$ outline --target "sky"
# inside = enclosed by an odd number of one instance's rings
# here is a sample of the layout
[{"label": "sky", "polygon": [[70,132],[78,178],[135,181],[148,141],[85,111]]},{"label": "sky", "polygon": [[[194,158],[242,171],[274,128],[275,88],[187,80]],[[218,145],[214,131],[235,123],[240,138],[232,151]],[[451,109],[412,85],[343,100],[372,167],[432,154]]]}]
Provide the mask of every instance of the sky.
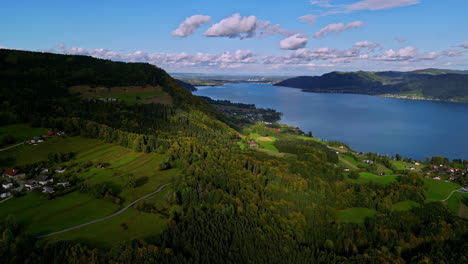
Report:
[{"label": "sky", "polygon": [[119,61],[146,62],[159,66],[169,72],[221,74],[278,75],[317,75],[332,71],[383,70],[405,71],[424,68],[468,69],[468,0],[290,0],[286,1],[242,0],[194,0],[110,1],[46,1],[4,0],[0,6],[0,48],[86,55]]}]

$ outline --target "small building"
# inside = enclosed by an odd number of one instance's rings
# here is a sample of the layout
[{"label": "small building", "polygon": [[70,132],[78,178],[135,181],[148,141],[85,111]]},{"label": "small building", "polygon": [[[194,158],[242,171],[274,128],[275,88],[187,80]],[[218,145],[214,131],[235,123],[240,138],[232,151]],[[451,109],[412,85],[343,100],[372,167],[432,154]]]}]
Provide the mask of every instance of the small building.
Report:
[{"label": "small building", "polygon": [[3,198],[1,199],[6,198],[11,196],[11,193],[9,192],[4,192],[6,193],[2,193],[0,194],[0,198]]},{"label": "small building", "polygon": [[42,193],[48,193],[50,194],[55,192],[53,188],[52,187],[44,186],[42,190]]},{"label": "small building", "polygon": [[49,183],[53,183],[53,178],[48,178],[50,177],[43,175],[41,175],[37,177],[37,182],[41,185],[45,185]]},{"label": "small building", "polygon": [[364,163],[368,164],[372,164],[375,163],[371,160],[363,160]]},{"label": "small building", "polygon": [[8,177],[12,179],[23,179],[25,177],[25,173],[21,173],[18,169],[11,168],[7,168],[3,173],[3,176],[6,177]]},{"label": "small building", "polygon": [[62,186],[60,187],[66,188],[70,187],[70,182],[61,182],[57,183],[57,186]]},{"label": "small building", "polygon": [[348,172],[351,170],[349,168],[345,168],[344,170],[343,168],[343,171]]},{"label": "small building", "polygon": [[62,173],[65,172],[66,169],[63,167],[57,167],[55,171],[58,173]]},{"label": "small building", "polygon": [[2,184],[3,189],[9,189],[13,187],[13,183],[5,183],[7,184]]},{"label": "small building", "polygon": [[48,174],[49,173],[49,169],[45,168],[43,168],[40,170],[40,174]]},{"label": "small building", "polygon": [[55,134],[58,136],[64,136],[65,134],[65,132],[64,131],[60,131]]},{"label": "small building", "polygon": [[30,190],[33,190],[39,188],[40,186],[37,181],[33,181],[35,180],[31,181],[25,182],[24,186]]},{"label": "small building", "polygon": [[56,134],[52,131],[47,131],[45,134],[46,137],[50,137],[55,135]]}]

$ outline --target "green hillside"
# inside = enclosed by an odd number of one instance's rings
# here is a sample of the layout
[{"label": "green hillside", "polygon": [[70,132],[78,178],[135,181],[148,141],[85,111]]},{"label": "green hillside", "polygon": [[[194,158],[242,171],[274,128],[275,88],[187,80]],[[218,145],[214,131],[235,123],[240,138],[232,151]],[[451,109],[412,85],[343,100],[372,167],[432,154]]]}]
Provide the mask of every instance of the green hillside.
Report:
[{"label": "green hillside", "polygon": [[[464,193],[458,193],[445,202],[440,200],[457,185],[446,187],[425,180],[420,172],[406,170],[393,165],[390,157],[352,152],[345,143],[321,141],[305,134],[298,128],[270,122],[241,123],[231,126],[223,120],[232,120],[181,86],[161,69],[148,64],[114,62],[87,57],[4,50],[0,50],[1,132],[15,135],[18,141],[46,131],[52,131],[41,140],[15,146],[0,152],[0,169],[10,176],[2,177],[2,185],[12,181],[11,197],[0,200],[0,260],[4,263],[341,263],[449,263],[466,261],[467,220],[458,216],[454,210],[464,211]],[[327,81],[343,75],[355,86],[368,83],[390,82],[392,73],[378,75],[361,72],[358,76],[346,73],[335,73]],[[134,92],[148,92],[161,91],[171,97],[172,101],[159,102],[137,99]],[[101,95],[110,96],[117,91],[121,96],[121,101],[98,100]],[[24,179],[16,175],[12,168],[24,173]],[[364,159],[372,159],[374,163],[364,165]],[[398,164],[411,164],[402,159]],[[99,96],[89,98],[87,93]],[[457,166],[466,166],[461,160]],[[384,172],[391,176],[380,176]]]},{"label": "green hillside", "polygon": [[297,88],[301,88],[306,92],[331,93],[348,93],[391,96],[415,99],[433,99],[447,101],[468,102],[468,74],[462,71],[457,71],[430,69],[408,72],[365,72],[361,71],[357,72],[333,72],[325,74],[321,76],[302,76],[289,79],[280,82],[274,85]]}]

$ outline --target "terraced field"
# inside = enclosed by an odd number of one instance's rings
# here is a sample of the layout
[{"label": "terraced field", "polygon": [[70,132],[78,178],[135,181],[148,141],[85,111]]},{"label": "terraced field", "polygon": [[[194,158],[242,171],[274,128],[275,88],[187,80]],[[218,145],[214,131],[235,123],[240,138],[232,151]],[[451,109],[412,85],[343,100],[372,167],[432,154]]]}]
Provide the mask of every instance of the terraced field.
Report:
[{"label": "terraced field", "polygon": [[[33,192],[29,193],[25,196],[11,199],[0,205],[0,217],[5,217],[10,214],[15,216],[21,224],[25,225],[30,233],[36,235],[42,235],[61,230],[109,215],[142,196],[152,192],[162,185],[169,182],[181,172],[177,169],[159,171],[160,162],[164,159],[164,155],[154,154],[137,153],[129,149],[113,144],[108,144],[98,140],[79,137],[64,138],[54,137],[36,146],[26,145],[7,152],[16,157],[15,164],[20,165],[26,164],[47,159],[49,153],[64,152],[77,152],[74,163],[87,162],[110,164],[104,168],[90,167],[80,171],[67,163],[63,163],[63,167],[70,168],[64,173],[74,174],[83,179],[85,183],[94,184],[106,182],[111,183],[121,189],[118,195],[122,201],[119,205],[103,199],[97,199],[88,194],[76,191],[66,195],[49,200],[39,193]],[[166,226],[166,215],[141,212],[131,207],[129,210],[113,218],[48,238],[52,240],[67,239],[76,239],[84,241],[90,241],[99,247],[111,247],[115,242],[158,235]],[[143,201],[151,204],[159,211],[163,211],[167,206],[168,195],[172,192],[169,186],[162,192]],[[128,178],[131,173],[136,180],[136,187],[132,188],[127,186]]]}]

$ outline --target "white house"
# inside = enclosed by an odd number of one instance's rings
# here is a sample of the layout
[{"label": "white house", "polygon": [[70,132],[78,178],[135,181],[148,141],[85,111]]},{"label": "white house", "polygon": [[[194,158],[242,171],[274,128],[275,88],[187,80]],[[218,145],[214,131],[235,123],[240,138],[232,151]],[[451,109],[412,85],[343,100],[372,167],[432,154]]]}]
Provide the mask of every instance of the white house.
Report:
[{"label": "white house", "polygon": [[60,182],[56,184],[58,185],[56,186],[61,186],[65,188],[67,188],[71,185],[70,184],[69,182]]},{"label": "white house", "polygon": [[11,196],[11,193],[9,192],[5,192],[7,193],[2,193],[0,194],[0,198],[6,198]]},{"label": "white house", "polygon": [[42,193],[53,193],[55,192],[53,188],[51,187],[46,186],[44,187],[43,188]]},{"label": "white house", "polygon": [[9,189],[13,187],[13,183],[5,183],[7,184],[2,184],[2,187],[5,189]]}]

